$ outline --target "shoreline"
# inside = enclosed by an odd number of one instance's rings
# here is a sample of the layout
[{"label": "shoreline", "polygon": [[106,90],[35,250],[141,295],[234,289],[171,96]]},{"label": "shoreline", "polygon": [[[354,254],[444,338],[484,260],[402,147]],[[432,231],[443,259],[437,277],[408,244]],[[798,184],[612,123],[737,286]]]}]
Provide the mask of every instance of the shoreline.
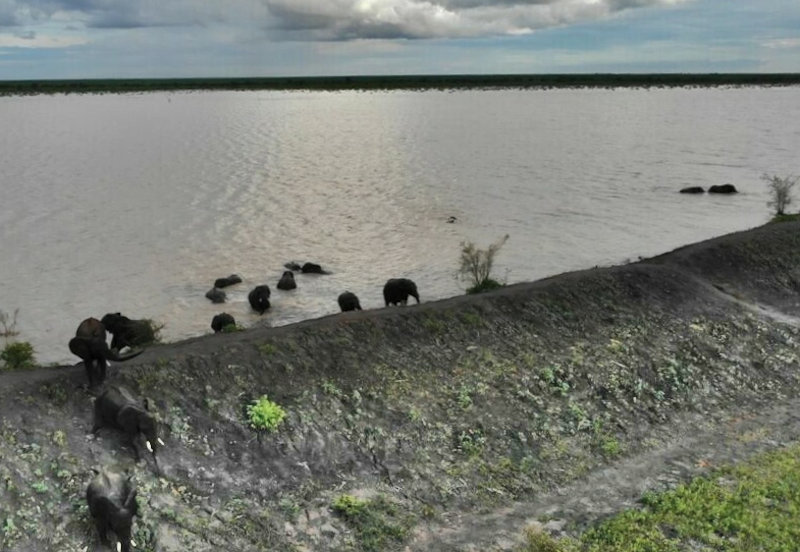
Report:
[{"label": "shoreline", "polygon": [[621,88],[780,86],[800,86],[800,73],[719,73],[703,74],[681,73],[647,74],[599,74],[512,74],[480,75],[403,75],[369,76],[275,77],[226,78],[126,79],[21,80],[0,81],[0,96],[85,93],[128,93],[135,92],[211,90],[309,90],[330,91],[353,90],[426,90],[516,88],[530,89]]},{"label": "shoreline", "polygon": [[[90,439],[91,403],[81,368],[48,369],[30,382],[15,374],[16,383],[0,388],[0,475],[13,485],[1,490],[0,516],[36,522],[11,536],[0,533],[0,546],[32,551],[45,542],[65,550],[78,550],[96,538],[78,504],[92,467],[109,464],[133,470],[139,483],[141,517],[136,520],[136,540],[146,550],[347,550],[432,550],[512,549],[525,524],[544,515],[565,531],[577,531],[636,498],[638,492],[672,486],[705,470],[688,438],[700,439],[710,465],[779,446],[800,436],[792,397],[800,393],[800,299],[800,222],[767,225],[693,244],[636,263],[571,272],[474,296],[459,296],[413,306],[337,314],[285,326],[198,337],[149,349],[138,358],[112,366],[108,379],[154,401],[161,417],[167,446],[160,454],[163,477],[156,477],[148,463],[134,464],[123,438],[109,431]],[[345,493],[371,502],[385,532],[381,548],[370,548],[359,528],[336,514],[330,505]],[[246,426],[243,410],[262,393],[285,408],[288,418],[276,433],[257,433]],[[33,480],[44,484],[44,492],[28,491]],[[609,507],[599,502],[614,495]]]}]

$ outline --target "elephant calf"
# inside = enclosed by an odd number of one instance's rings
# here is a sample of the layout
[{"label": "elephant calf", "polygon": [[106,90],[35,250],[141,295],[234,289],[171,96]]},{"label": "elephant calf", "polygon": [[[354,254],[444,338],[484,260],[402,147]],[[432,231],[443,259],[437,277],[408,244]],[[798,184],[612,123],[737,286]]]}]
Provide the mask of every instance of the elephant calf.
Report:
[{"label": "elephant calf", "polygon": [[159,447],[165,445],[158,435],[158,422],[154,416],[149,410],[149,403],[146,399],[141,407],[135,397],[126,388],[119,386],[111,386],[95,399],[93,434],[95,434],[103,427],[109,427],[123,431],[128,437],[137,461],[141,458],[136,442],[138,435],[143,436],[147,448],[151,453],[157,469],[158,467],[156,452]]},{"label": "elephant calf", "polygon": [[386,306],[399,304],[406,305],[409,296],[413,296],[419,304],[420,300],[416,285],[412,280],[405,278],[394,278],[388,280],[384,286],[383,290],[383,294]]},{"label": "elephant calf", "polygon": [[346,291],[339,295],[337,300],[341,310],[343,312],[358,310],[362,310],[358,297],[354,293]]},{"label": "elephant calf", "polygon": [[248,295],[248,300],[252,308],[260,314],[263,315],[264,312],[270,308],[269,298],[271,293],[270,289],[268,285],[258,285]]},{"label": "elephant calf", "polygon": [[134,320],[118,313],[109,313],[104,316],[101,321],[108,332],[112,334],[111,348],[119,350],[127,346],[131,347],[139,345],[144,345],[152,343],[156,340],[155,333],[152,323],[148,320]]},{"label": "elephant calf", "polygon": [[226,292],[216,287],[212,287],[204,296],[213,302],[211,303],[219,304],[225,302],[226,298]]},{"label": "elephant calf", "polygon": [[138,516],[137,492],[130,476],[125,477],[118,473],[104,470],[94,470],[95,474],[86,491],[86,498],[90,514],[94,520],[101,543],[104,547],[110,547],[108,532],[113,532],[118,542],[116,547],[118,552],[130,552],[135,544],[131,539],[133,517]]}]

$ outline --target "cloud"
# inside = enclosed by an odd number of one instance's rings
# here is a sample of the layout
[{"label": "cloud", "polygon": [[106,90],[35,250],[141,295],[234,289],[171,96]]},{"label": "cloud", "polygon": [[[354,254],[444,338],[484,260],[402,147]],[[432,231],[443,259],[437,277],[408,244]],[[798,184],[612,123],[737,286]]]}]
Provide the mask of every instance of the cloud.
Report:
[{"label": "cloud", "polygon": [[540,29],[605,18],[628,9],[671,5],[689,0],[264,0],[275,20],[274,29],[298,39],[328,40],[410,38],[468,38],[472,37],[527,34]]},{"label": "cloud", "polygon": [[784,38],[767,40],[763,44],[764,47],[772,49],[793,49],[800,48],[800,38],[796,37],[794,38]]},{"label": "cloud", "polygon": [[41,34],[29,31],[12,34],[0,34],[0,48],[44,48],[53,49],[62,48],[84,44],[88,42],[84,37],[69,37]]},{"label": "cloud", "polygon": [[81,25],[86,28],[199,27],[217,24],[260,26],[272,40],[325,40],[419,38],[462,38],[527,34],[539,29],[605,18],[625,10],[682,3],[692,0],[224,0],[45,0],[0,0],[0,26],[22,26],[57,20],[67,25]]}]

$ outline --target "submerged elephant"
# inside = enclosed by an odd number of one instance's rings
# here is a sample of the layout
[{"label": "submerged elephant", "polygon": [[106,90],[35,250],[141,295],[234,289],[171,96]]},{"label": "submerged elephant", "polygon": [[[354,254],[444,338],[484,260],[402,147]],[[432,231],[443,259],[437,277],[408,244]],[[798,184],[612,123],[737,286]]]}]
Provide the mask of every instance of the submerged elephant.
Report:
[{"label": "submerged elephant", "polygon": [[301,270],[302,273],[306,274],[310,273],[315,274],[331,274],[322,268],[319,264],[307,262],[302,265]]},{"label": "submerged elephant", "polygon": [[130,347],[149,344],[156,340],[154,329],[151,320],[134,320],[118,313],[109,313],[104,316],[101,321],[108,332],[112,334],[111,348],[119,350],[126,346]]},{"label": "submerged elephant", "polygon": [[164,445],[158,434],[158,423],[153,413],[149,412],[149,403],[146,399],[141,406],[132,393],[122,386],[111,386],[95,399],[93,434],[96,434],[102,427],[110,427],[124,432],[129,440],[137,461],[142,457],[136,444],[137,438],[141,435],[145,442],[146,447],[152,456],[157,469],[158,467],[156,452],[159,447]]},{"label": "submerged elephant", "polygon": [[721,185],[713,185],[709,188],[708,192],[718,194],[729,194],[738,193],[738,191],[733,184],[728,183]]},{"label": "submerged elephant", "polygon": [[214,283],[214,288],[222,288],[230,286],[242,282],[242,278],[238,275],[234,274],[229,275],[231,276],[216,279]]},{"label": "submerged elephant", "polygon": [[110,547],[108,533],[113,532],[118,542],[116,548],[118,552],[130,552],[135,544],[131,538],[133,518],[138,515],[138,507],[136,499],[137,492],[130,476],[126,477],[118,473],[104,470],[94,470],[95,474],[86,491],[86,497],[89,511],[94,521],[102,546]]},{"label": "submerged elephant", "polygon": [[260,314],[262,314],[270,308],[269,298],[271,293],[268,285],[258,285],[248,295],[248,300],[252,308]]},{"label": "submerged elephant", "polygon": [[225,302],[226,298],[226,293],[222,290],[216,287],[212,287],[204,296],[213,302],[211,303],[219,304]]},{"label": "submerged elephant", "polygon": [[281,290],[291,290],[296,289],[297,285],[295,281],[293,271],[285,271],[277,284],[277,288]]},{"label": "submerged elephant", "polygon": [[383,290],[383,294],[386,306],[399,304],[406,305],[409,296],[413,296],[419,304],[420,300],[416,285],[412,280],[405,278],[394,278],[388,280],[384,286]]},{"label": "submerged elephant", "polygon": [[346,291],[339,295],[337,300],[341,310],[343,312],[358,310],[362,310],[358,297],[354,293]]},{"label": "submerged elephant", "polygon": [[233,316],[227,313],[219,313],[212,318],[211,327],[215,333],[219,333],[223,331],[227,327],[231,326],[235,327],[236,324]]}]

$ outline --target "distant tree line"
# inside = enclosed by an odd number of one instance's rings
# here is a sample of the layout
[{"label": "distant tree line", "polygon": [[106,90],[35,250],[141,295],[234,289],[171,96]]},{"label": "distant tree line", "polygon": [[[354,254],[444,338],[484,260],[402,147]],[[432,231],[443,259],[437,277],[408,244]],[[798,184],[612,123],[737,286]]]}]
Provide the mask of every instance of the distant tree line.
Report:
[{"label": "distant tree line", "polygon": [[598,74],[527,74],[485,75],[427,75],[306,77],[221,78],[35,80],[0,81],[0,95],[143,92],[149,91],[220,90],[336,90],[419,89],[520,88],[621,88],[752,86],[790,86],[800,84],[800,73],[720,73],[700,74],[678,73],[654,74]]}]

